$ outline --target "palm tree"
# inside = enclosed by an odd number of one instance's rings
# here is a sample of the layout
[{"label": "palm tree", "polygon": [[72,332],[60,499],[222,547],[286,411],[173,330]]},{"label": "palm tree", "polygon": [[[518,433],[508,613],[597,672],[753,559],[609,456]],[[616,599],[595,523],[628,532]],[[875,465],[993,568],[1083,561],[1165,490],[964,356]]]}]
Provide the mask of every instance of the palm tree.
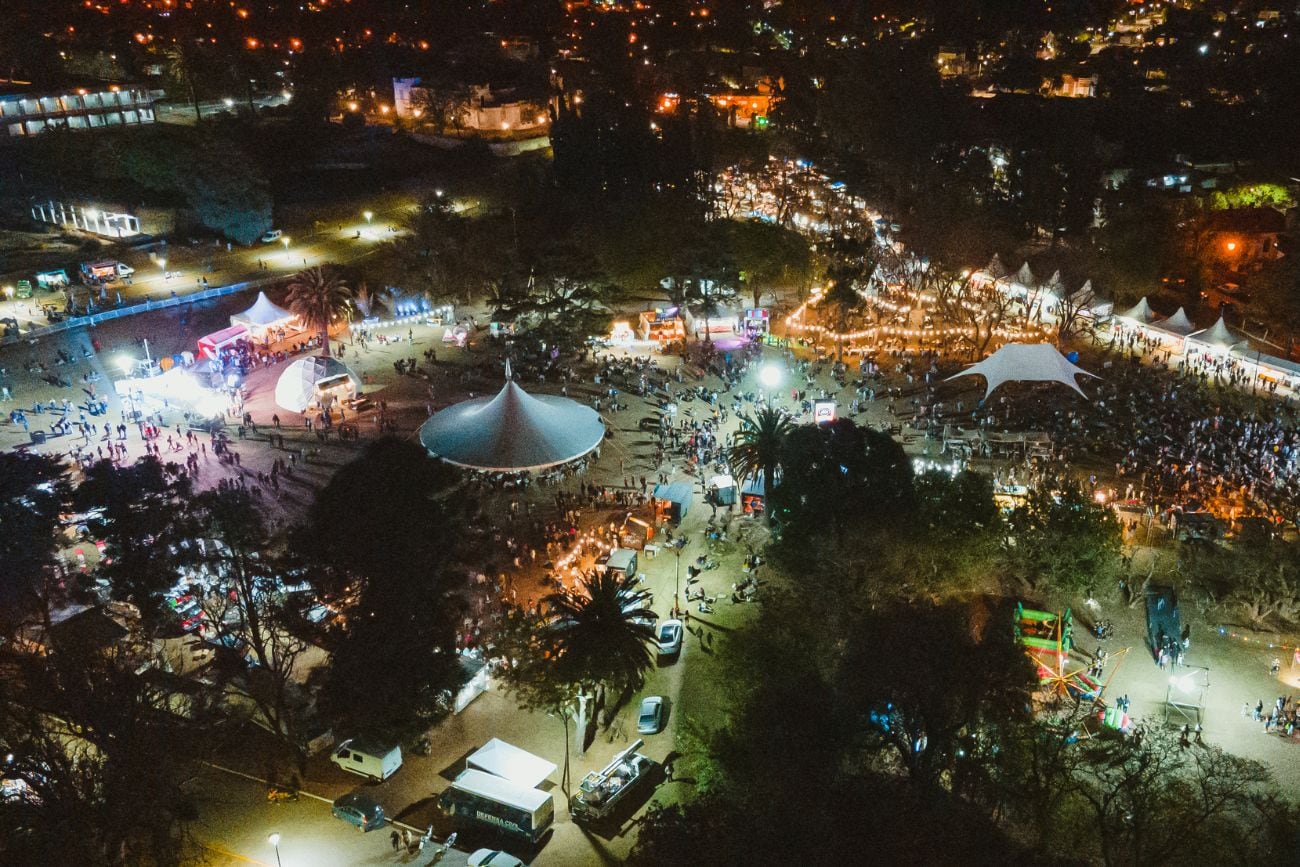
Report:
[{"label": "palm tree", "polygon": [[286,302],[288,309],[297,316],[306,328],[319,330],[323,354],[328,357],[330,353],[328,328],[334,318],[349,311],[355,294],[336,266],[327,265],[305,269],[292,276],[289,281]]},{"label": "palm tree", "polygon": [[733,474],[742,480],[761,475],[764,483],[764,498],[770,499],[774,484],[775,471],[780,462],[786,441],[794,426],[788,417],[778,409],[769,406],[761,408],[754,416],[742,416],[740,429],[733,444],[728,451],[728,462]]},{"label": "palm tree", "polygon": [[636,576],[609,570],[583,579],[577,592],[555,592],[542,600],[551,613],[543,629],[545,641],[560,678],[579,688],[579,720],[577,728],[581,746],[585,739],[587,690],[597,685],[615,688],[625,697],[644,683],[646,671],[654,664],[650,646],[655,640],[655,614],[645,605],[649,593],[638,588]]},{"label": "palm tree", "polygon": [[164,50],[164,69],[170,79],[185,88],[188,92],[197,120],[202,121],[196,81],[198,74],[198,67],[201,61],[199,49],[196,43],[182,40]]}]

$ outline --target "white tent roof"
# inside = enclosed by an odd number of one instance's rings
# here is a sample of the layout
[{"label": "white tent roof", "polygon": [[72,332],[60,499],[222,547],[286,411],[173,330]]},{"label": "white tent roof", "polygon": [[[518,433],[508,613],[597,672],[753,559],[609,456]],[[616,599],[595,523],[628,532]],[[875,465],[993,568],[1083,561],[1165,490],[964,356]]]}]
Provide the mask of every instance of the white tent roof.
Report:
[{"label": "white tent roof", "polygon": [[468,768],[483,771],[527,788],[536,788],[556,771],[557,767],[554,763],[494,737],[481,748],[470,755],[467,761]]},{"label": "white tent roof", "polygon": [[998,254],[995,253],[984,270],[994,280],[1000,279],[1006,275],[1007,271]]},{"label": "white tent roof", "polygon": [[1036,285],[1036,279],[1027,261],[1022,264],[1014,280],[1021,285],[1026,287],[1030,287]]},{"label": "white tent roof", "polygon": [[1140,324],[1148,324],[1154,321],[1156,317],[1149,304],[1145,295],[1134,307],[1119,314],[1119,318],[1127,319]]},{"label": "white tent roof", "polygon": [[1152,323],[1152,328],[1169,333],[1181,336],[1187,336],[1196,331],[1196,327],[1188,318],[1183,307],[1179,307],[1175,314],[1165,319]]},{"label": "white tent roof", "polygon": [[354,390],[359,391],[361,384],[357,376],[341,361],[332,357],[313,356],[299,359],[288,365],[277,382],[275,392],[275,402],[282,408],[299,413],[304,412],[314,399],[317,385],[323,381],[344,377],[350,378]]},{"label": "white tent roof", "polygon": [[1227,349],[1245,342],[1231,333],[1221,315],[1214,326],[1193,333],[1188,336],[1188,340],[1197,342],[1214,348]]},{"label": "white tent roof", "polygon": [[1071,363],[1051,344],[1025,344],[1011,343],[1002,347],[986,359],[949,378],[950,380],[969,375],[985,376],[987,383],[985,398],[1004,383],[1015,381],[1036,381],[1059,382],[1083,394],[1075,379],[1079,375],[1096,376]]},{"label": "white tent roof", "polygon": [[466,400],[437,413],[421,427],[418,437],[427,450],[447,462],[470,468],[504,472],[541,469],[581,458],[598,447],[605,435],[605,426],[595,410],[567,398],[543,395],[530,395],[509,379],[496,397]]},{"label": "white tent roof", "polygon": [[231,316],[231,325],[240,324],[264,327],[296,318],[294,314],[270,301],[263,291],[259,291],[257,298],[253,305],[245,311]]}]

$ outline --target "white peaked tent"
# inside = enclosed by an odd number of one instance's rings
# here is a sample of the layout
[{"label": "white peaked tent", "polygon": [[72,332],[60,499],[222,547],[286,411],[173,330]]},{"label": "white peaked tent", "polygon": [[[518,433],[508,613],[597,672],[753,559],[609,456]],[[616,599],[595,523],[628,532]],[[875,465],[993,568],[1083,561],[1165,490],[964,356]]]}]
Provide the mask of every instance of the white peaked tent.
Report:
[{"label": "white peaked tent", "polygon": [[576,460],[595,450],[604,438],[605,428],[598,414],[592,409],[567,398],[528,394],[510,378],[507,364],[507,381],[497,396],[463,401],[437,413],[422,426],[419,432],[420,441],[430,453],[449,463],[469,468],[501,472],[538,470]]},{"label": "white peaked tent", "polygon": [[1152,328],[1182,337],[1186,337],[1196,331],[1196,327],[1188,318],[1183,307],[1179,307],[1175,314],[1165,319],[1152,323]]},{"label": "white peaked tent", "polygon": [[261,338],[270,329],[278,327],[290,327],[296,325],[298,317],[289,311],[271,302],[263,292],[259,291],[257,298],[253,305],[243,312],[232,315],[230,319],[232,326],[243,325],[256,337]]},{"label": "white peaked tent", "polygon": [[1025,287],[1032,287],[1036,285],[1036,279],[1027,261],[1022,264],[1015,278],[1015,282]]},{"label": "white peaked tent", "polygon": [[1150,306],[1145,295],[1134,307],[1119,314],[1119,318],[1136,324],[1145,325],[1149,324],[1157,318]]},{"label": "white peaked tent", "polygon": [[1222,316],[1220,317],[1214,326],[1193,333],[1187,336],[1190,352],[1205,349],[1216,351],[1226,351],[1245,342],[1230,332]]},{"label": "white peaked tent", "polygon": [[341,361],[332,357],[314,356],[299,359],[290,364],[280,376],[275,389],[275,401],[281,408],[300,413],[305,412],[313,403],[322,398],[328,403],[330,398],[352,397],[360,391],[361,383],[357,376]]},{"label": "white peaked tent", "polygon": [[998,254],[995,253],[984,270],[987,275],[993,280],[997,280],[1007,275],[1007,270],[1003,264]]},{"label": "white peaked tent", "polygon": [[1098,320],[1110,316],[1113,310],[1113,302],[1097,297],[1089,278],[1078,290],[1068,296],[1069,303],[1081,314]]},{"label": "white peaked tent", "polygon": [[981,375],[987,380],[986,398],[1003,383],[1017,381],[1059,382],[1083,394],[1076,381],[1078,375],[1095,376],[1071,363],[1051,344],[1024,344],[1012,343],[1003,346],[986,359],[949,378],[949,380],[971,375]]}]

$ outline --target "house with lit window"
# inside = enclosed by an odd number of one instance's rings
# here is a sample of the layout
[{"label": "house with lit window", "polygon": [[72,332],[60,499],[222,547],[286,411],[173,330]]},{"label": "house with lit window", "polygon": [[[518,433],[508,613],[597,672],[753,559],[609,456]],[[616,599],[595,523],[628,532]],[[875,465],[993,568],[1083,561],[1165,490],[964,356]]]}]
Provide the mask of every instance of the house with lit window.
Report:
[{"label": "house with lit window", "polygon": [[41,88],[26,82],[0,81],[0,135],[15,136],[35,135],[50,129],[90,130],[150,124],[155,122],[154,108],[155,94],[139,85],[98,83],[58,89]]}]

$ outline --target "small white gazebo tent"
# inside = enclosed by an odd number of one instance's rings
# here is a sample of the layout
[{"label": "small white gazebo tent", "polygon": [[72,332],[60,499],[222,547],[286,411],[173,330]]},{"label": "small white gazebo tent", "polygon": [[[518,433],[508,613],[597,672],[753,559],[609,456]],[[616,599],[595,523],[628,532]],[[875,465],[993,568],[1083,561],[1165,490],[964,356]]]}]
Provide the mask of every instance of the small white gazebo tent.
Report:
[{"label": "small white gazebo tent", "polygon": [[270,331],[277,328],[297,328],[298,316],[270,301],[264,292],[259,291],[256,301],[251,307],[230,317],[231,325],[244,325],[255,339],[263,340]]},{"label": "small white gazebo tent", "polygon": [[987,382],[985,398],[1005,382],[1025,381],[1059,382],[1084,395],[1075,378],[1082,375],[1097,377],[1071,363],[1052,344],[1024,344],[1012,343],[1003,346],[986,359],[947,379],[972,375],[984,376]]},{"label": "small white gazebo tent", "polygon": [[1119,314],[1118,318],[1130,325],[1148,325],[1156,320],[1157,316],[1152,310],[1145,295],[1135,306]]},{"label": "small white gazebo tent", "polygon": [[315,403],[326,407],[336,399],[347,399],[360,393],[361,383],[358,377],[341,361],[332,357],[313,356],[299,359],[290,364],[281,375],[276,385],[275,400],[279,407],[302,414]]},{"label": "small white gazebo tent", "polygon": [[1187,337],[1187,346],[1188,352],[1201,351],[1223,353],[1246,342],[1231,333],[1221,315],[1218,320],[1212,327],[1194,332]]},{"label": "small white gazebo tent", "polygon": [[1157,321],[1151,324],[1152,330],[1166,333],[1180,338],[1184,338],[1196,331],[1196,327],[1187,316],[1184,308],[1180,306],[1174,314],[1166,319]]}]

